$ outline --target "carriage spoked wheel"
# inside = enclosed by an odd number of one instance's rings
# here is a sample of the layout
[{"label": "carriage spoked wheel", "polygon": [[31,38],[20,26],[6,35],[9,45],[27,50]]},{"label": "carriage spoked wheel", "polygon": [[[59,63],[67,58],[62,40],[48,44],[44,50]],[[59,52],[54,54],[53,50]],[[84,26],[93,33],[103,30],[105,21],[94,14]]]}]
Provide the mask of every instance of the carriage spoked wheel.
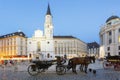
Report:
[{"label": "carriage spoked wheel", "polygon": [[109,62],[105,61],[103,63],[103,68],[105,69],[113,67],[111,66],[113,65]]},{"label": "carriage spoked wheel", "polygon": [[116,71],[120,71],[120,64],[115,64],[114,67],[115,72]]},{"label": "carriage spoked wheel", "polygon": [[37,75],[39,72],[39,71],[38,67],[34,64],[30,65],[28,67],[28,73],[33,76]]},{"label": "carriage spoked wheel", "polygon": [[56,73],[59,75],[61,75],[65,74],[66,70],[66,68],[65,67],[61,65],[62,66],[56,66]]}]

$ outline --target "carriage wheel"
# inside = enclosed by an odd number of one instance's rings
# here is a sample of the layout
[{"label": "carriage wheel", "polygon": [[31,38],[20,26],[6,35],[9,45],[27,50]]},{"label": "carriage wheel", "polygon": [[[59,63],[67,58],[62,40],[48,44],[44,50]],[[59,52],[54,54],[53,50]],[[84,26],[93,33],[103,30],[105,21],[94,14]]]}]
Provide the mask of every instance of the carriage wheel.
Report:
[{"label": "carriage wheel", "polygon": [[65,74],[66,70],[67,69],[63,66],[56,66],[56,72],[58,75],[62,75]]},{"label": "carriage wheel", "polygon": [[113,67],[112,66],[110,62],[104,61],[103,64],[103,68],[105,69]]},{"label": "carriage wheel", "polygon": [[29,65],[28,68],[28,73],[33,76],[37,75],[39,72],[39,70],[37,66],[32,64],[33,65]]},{"label": "carriage wheel", "polygon": [[115,64],[117,65],[114,65],[114,70],[119,71],[120,71],[120,65],[119,64]]}]

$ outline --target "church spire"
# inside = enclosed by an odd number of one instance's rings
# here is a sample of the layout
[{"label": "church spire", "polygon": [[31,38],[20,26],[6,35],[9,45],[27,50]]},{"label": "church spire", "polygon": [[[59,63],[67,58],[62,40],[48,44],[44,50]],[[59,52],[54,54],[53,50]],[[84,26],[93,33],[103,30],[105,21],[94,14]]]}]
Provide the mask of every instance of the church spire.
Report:
[{"label": "church spire", "polygon": [[46,15],[51,15],[51,13],[49,4],[48,2],[48,6]]}]

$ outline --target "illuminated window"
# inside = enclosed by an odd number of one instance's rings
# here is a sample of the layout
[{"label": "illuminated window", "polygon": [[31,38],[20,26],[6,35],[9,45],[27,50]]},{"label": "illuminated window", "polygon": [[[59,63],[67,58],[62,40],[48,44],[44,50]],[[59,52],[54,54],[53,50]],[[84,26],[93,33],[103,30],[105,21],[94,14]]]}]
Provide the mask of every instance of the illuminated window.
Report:
[{"label": "illuminated window", "polygon": [[118,38],[118,42],[120,43],[120,35]]}]

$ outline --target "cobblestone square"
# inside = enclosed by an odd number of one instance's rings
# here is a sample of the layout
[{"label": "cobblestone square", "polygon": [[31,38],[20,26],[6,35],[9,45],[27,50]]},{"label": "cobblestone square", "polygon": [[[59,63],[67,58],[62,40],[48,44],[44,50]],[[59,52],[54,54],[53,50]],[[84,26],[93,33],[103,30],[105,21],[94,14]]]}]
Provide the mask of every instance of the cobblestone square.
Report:
[{"label": "cobblestone square", "polygon": [[[0,80],[120,80],[120,71],[116,71],[113,69],[103,69],[102,64],[102,62],[100,62],[96,61],[98,62],[94,64],[90,64],[88,68],[91,68],[96,70],[96,74],[93,74],[93,71],[89,72],[89,69],[87,74],[83,73],[85,72],[80,72],[78,68],[77,70],[77,74],[72,73],[72,70],[66,72],[66,74],[62,75],[57,75],[55,71],[55,65],[54,65],[44,72],[39,74],[35,76],[30,76],[27,71],[27,67],[28,65],[23,65],[22,63],[22,66],[18,65],[18,70],[14,70],[15,67],[14,66],[10,67],[6,67],[4,68],[0,67]],[[24,67],[26,66],[26,68]]]}]

